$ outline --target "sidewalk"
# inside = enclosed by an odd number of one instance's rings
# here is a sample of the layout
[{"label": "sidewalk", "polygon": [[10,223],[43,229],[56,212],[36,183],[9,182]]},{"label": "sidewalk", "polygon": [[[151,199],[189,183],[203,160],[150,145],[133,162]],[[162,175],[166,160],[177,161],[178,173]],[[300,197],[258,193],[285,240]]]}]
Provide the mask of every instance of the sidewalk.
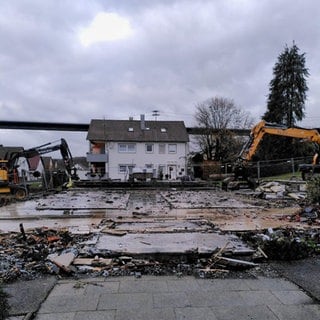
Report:
[{"label": "sidewalk", "polygon": [[286,319],[309,320],[320,319],[320,306],[298,287],[292,283],[282,278],[234,279],[197,279],[193,277],[185,277],[179,278],[172,276],[143,276],[139,278],[130,277],[108,278],[95,278],[76,280],[59,280],[36,314],[35,320],[98,320],[102,319],[119,320],[133,320],[137,319],[146,320],[161,319],[165,320],[190,319],[195,320],[204,319],[223,320],[230,319],[245,320],[252,319],[267,320]]}]

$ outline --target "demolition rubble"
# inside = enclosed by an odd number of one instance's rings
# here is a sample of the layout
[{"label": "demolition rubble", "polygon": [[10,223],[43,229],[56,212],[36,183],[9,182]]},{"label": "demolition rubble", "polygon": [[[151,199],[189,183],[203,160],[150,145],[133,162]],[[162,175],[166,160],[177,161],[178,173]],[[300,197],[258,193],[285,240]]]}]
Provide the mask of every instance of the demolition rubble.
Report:
[{"label": "demolition rubble", "polygon": [[[14,203],[0,209],[0,282],[10,282],[20,279],[32,279],[47,274],[52,274],[62,277],[101,276],[106,277],[128,275],[139,277],[146,274],[157,275],[195,275],[201,277],[224,276],[238,271],[259,272],[265,263],[274,259],[297,260],[320,252],[320,226],[319,207],[301,207],[296,200],[305,196],[304,188],[295,186],[293,191],[287,186],[269,183],[252,194],[243,192],[238,194],[219,190],[129,190],[75,189],[24,202]],[[296,197],[288,195],[296,193]]]}]

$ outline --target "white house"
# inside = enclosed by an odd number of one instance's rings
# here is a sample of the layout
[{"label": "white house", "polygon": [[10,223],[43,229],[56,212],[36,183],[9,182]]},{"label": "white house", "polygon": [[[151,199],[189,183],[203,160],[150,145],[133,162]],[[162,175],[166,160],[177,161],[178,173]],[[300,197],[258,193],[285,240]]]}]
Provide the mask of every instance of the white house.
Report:
[{"label": "white house", "polygon": [[189,137],[183,121],[146,121],[143,114],[139,120],[91,120],[87,136],[87,140],[89,140],[90,150],[87,154],[87,160],[90,165],[91,177],[95,178],[127,181],[131,173],[138,172],[143,172],[151,174],[153,178],[174,180],[186,175]]}]

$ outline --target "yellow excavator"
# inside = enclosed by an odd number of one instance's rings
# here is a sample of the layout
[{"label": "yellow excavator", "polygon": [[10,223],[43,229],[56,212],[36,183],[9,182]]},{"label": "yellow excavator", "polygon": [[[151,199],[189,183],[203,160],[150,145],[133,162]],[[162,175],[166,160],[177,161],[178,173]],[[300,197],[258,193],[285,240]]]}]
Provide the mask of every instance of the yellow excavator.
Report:
[{"label": "yellow excavator", "polygon": [[[254,180],[249,177],[247,170],[247,164],[251,161],[257,150],[260,143],[265,135],[271,135],[297,138],[304,141],[313,142],[320,145],[320,134],[317,129],[310,129],[298,127],[288,127],[283,125],[268,123],[262,120],[252,128],[249,139],[243,147],[238,157],[238,159],[234,168],[235,181],[246,180],[252,188],[255,184]],[[302,164],[298,167],[301,172],[303,180],[304,180],[313,175],[313,174],[317,168],[320,173],[320,167],[317,163],[318,155],[316,154],[313,159],[312,164]]]},{"label": "yellow excavator", "polygon": [[4,159],[0,160],[0,203],[2,204],[10,199],[23,200],[28,196],[28,188],[24,184],[20,182],[18,171],[18,162],[19,158],[24,158],[29,159],[36,156],[52,152],[58,150],[60,150],[61,155],[64,162],[65,168],[69,178],[68,186],[70,186],[73,180],[77,180],[78,179],[72,156],[66,140],[62,138],[59,144],[53,145],[51,142],[40,146],[29,149],[11,153],[5,155]]}]

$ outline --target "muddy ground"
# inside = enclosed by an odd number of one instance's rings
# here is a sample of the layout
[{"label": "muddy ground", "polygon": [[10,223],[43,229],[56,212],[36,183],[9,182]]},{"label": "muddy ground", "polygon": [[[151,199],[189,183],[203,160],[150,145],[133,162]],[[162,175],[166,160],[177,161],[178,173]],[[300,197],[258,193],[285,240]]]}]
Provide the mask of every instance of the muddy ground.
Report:
[{"label": "muddy ground", "polygon": [[260,273],[272,275],[282,270],[272,268],[270,261],[294,260],[317,255],[319,247],[319,233],[320,223],[317,215],[306,215],[303,206],[293,198],[284,196],[262,199],[249,192],[225,192],[217,189],[205,190],[150,189],[142,190],[120,190],[76,188],[44,196],[27,201],[14,203],[0,208],[0,279],[4,282],[11,282],[20,279],[33,279],[46,274],[78,277],[82,275],[105,276],[134,275],[138,277],[144,274],[194,274],[201,277],[242,276],[254,276]]}]

